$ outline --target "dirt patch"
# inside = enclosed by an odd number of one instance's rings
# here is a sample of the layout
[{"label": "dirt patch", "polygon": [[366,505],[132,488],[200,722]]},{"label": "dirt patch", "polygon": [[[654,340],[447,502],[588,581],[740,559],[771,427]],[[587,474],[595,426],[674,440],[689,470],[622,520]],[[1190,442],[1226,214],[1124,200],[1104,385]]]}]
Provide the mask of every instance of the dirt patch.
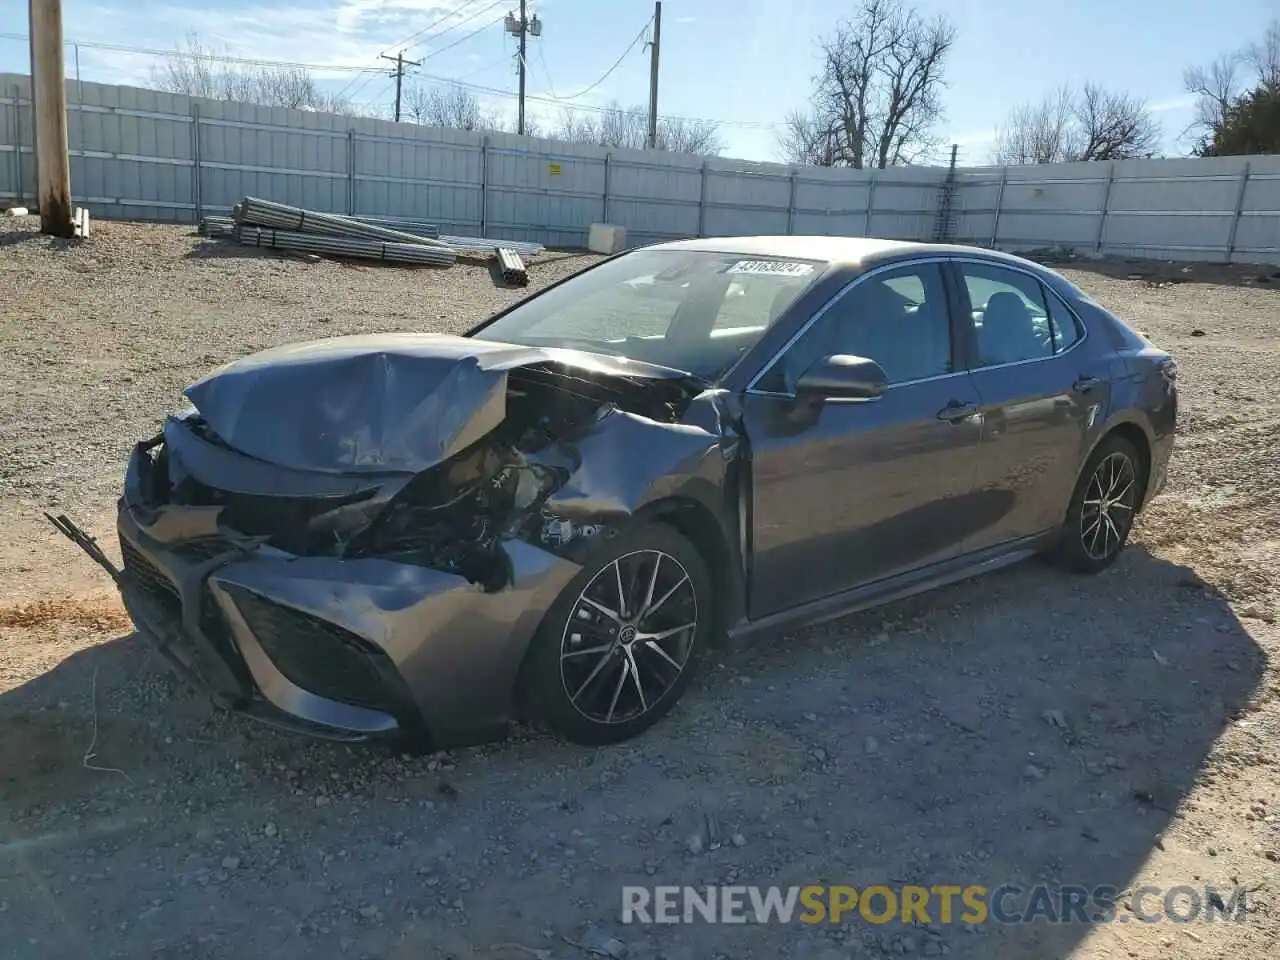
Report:
[{"label": "dirt patch", "polygon": [[131,620],[118,597],[69,597],[54,599],[44,599],[18,604],[0,604],[0,627],[12,627],[35,628],[59,622],[67,622],[103,631],[120,631],[132,628]]},{"label": "dirt patch", "polygon": [[[1036,563],[714,659],[677,710],[646,737],[617,748],[589,752],[527,734],[499,746],[425,758],[299,740],[223,716],[173,681],[107,600],[107,578],[48,527],[39,511],[56,507],[84,521],[109,550],[121,469],[130,446],[181,405],[181,388],[216,364],[269,345],[333,334],[402,329],[460,331],[527,292],[499,289],[483,265],[416,271],[260,256],[217,256],[184,228],[102,223],[89,243],[53,244],[0,231],[0,571],[0,939],[10,956],[298,957],[576,957],[593,924],[626,942],[630,960],[895,957],[1270,958],[1280,934],[1280,627],[1280,500],[1274,490],[1280,471],[1280,293],[1194,265],[1188,282],[1167,283],[1167,266],[1062,264],[1066,276],[1177,356],[1184,409],[1168,490],[1139,522],[1133,545],[1105,575],[1075,579]],[[1100,922],[966,927],[934,916],[918,923],[620,926],[621,885],[818,884],[1106,886],[1246,890],[1249,908],[1243,922]],[[585,256],[532,262],[529,292],[595,261]],[[84,766],[96,722],[95,764],[129,776]]]},{"label": "dirt patch", "polygon": [[1148,287],[1166,287],[1178,284],[1199,284],[1241,286],[1280,291],[1280,267],[1271,264],[1187,262],[1131,258],[1111,256],[1098,258],[1066,257],[1048,251],[1029,255],[1029,258],[1058,269],[1087,273],[1141,284]]}]

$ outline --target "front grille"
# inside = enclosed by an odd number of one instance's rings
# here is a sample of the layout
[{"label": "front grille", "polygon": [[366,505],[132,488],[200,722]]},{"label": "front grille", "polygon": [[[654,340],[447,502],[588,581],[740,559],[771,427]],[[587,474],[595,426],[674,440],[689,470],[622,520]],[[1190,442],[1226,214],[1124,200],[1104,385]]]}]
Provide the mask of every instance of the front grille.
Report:
[{"label": "front grille", "polygon": [[368,647],[355,635],[338,626],[298,610],[277,604],[251,592],[232,586],[225,586],[250,629],[278,670],[294,684],[324,698],[389,713],[392,708],[388,687],[379,668],[391,669],[388,659]]},{"label": "front grille", "polygon": [[175,621],[181,622],[181,602],[176,585],[127,540],[122,537],[120,541],[125,573],[132,577],[143,593]]},{"label": "front grille", "polygon": [[174,551],[186,560],[192,563],[204,563],[235,548],[235,544],[227,538],[219,536],[209,536],[186,541],[174,545]]},{"label": "front grille", "polygon": [[[174,629],[181,629],[183,622],[182,602],[178,587],[126,538],[120,540],[125,572],[144,594],[163,614]],[[224,615],[208,587],[201,587],[199,619],[200,631],[227,667],[242,690],[251,689],[253,684],[247,667],[236,648]],[[188,541],[183,547],[199,543],[207,549],[215,538],[207,538],[203,541]],[[193,556],[185,556],[188,561],[195,561]]]}]

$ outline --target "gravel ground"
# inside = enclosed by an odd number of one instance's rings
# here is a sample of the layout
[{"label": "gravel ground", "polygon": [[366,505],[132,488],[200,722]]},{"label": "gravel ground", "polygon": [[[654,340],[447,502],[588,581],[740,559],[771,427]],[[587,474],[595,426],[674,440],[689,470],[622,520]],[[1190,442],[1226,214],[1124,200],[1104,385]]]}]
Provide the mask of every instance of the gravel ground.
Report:
[{"label": "gravel ground", "polygon": [[[419,270],[299,262],[207,244],[177,227],[100,223],[87,245],[51,243],[18,224],[0,226],[0,678],[0,942],[10,957],[578,957],[600,929],[622,940],[633,960],[880,957],[1271,957],[1280,934],[1280,679],[1280,575],[1278,294],[1260,284],[1134,281],[1114,266],[1063,271],[1178,356],[1186,410],[1169,489],[1142,520],[1130,550],[1103,576],[1076,579],[1034,563],[761,646],[720,653],[670,717],[638,742],[593,752],[526,734],[494,747],[416,758],[299,740],[218,715],[162,672],[89,562],[41,526],[40,509],[65,509],[109,540],[114,500],[128,447],[180,403],[181,388],[214,364],[281,341],[368,330],[462,329],[516,297],[480,266]],[[622,884],[1034,884],[1246,888],[1246,922],[1130,923],[1031,925],[932,923],[621,926]],[[591,258],[550,256],[530,269],[533,288],[578,270]]]}]

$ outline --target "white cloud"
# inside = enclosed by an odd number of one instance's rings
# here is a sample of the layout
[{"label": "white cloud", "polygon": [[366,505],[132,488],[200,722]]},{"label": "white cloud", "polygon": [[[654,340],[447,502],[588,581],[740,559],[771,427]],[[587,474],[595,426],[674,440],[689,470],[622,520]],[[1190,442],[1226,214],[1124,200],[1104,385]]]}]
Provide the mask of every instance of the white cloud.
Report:
[{"label": "white cloud", "polygon": [[1153,113],[1157,113],[1172,112],[1187,109],[1195,105],[1196,99],[1193,95],[1185,95],[1178,97],[1156,102],[1148,105],[1148,110]]},{"label": "white cloud", "polygon": [[[98,24],[114,26],[114,32],[104,32],[94,39],[168,49],[192,31],[212,50],[252,59],[300,61],[332,67],[375,65],[379,53],[406,43],[411,58],[430,50],[430,39],[445,31],[440,44],[449,44],[492,19],[491,14],[468,21],[477,10],[471,0],[322,0],[313,5],[299,3],[253,7],[148,7],[145,12],[115,4],[99,9]],[[137,67],[121,60],[125,75],[135,76]],[[350,75],[316,71],[317,77]]]}]

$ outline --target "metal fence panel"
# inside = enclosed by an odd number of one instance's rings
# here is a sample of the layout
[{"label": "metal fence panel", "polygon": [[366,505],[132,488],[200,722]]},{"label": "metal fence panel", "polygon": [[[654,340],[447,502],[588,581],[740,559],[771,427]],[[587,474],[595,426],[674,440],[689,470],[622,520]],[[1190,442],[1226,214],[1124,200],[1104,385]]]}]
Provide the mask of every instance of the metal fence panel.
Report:
[{"label": "metal fence panel", "polygon": [[[226,212],[241,196],[255,195],[328,212],[414,217],[437,221],[448,231],[580,247],[595,220],[624,226],[633,245],[681,237],[797,233],[929,240],[939,232],[956,241],[1023,251],[1037,247],[1067,247],[1088,253],[1280,262],[1280,157],[1203,158],[958,169],[948,189],[946,168],[932,167],[857,170],[813,168],[596,147],[497,133],[449,130],[285,109],[188,98],[152,90],[72,81],[67,84],[73,199],[101,218],[192,221],[202,212]],[[34,205],[35,175],[28,77],[0,73],[0,200]],[[950,190],[952,217],[939,218],[940,205]]]}]

